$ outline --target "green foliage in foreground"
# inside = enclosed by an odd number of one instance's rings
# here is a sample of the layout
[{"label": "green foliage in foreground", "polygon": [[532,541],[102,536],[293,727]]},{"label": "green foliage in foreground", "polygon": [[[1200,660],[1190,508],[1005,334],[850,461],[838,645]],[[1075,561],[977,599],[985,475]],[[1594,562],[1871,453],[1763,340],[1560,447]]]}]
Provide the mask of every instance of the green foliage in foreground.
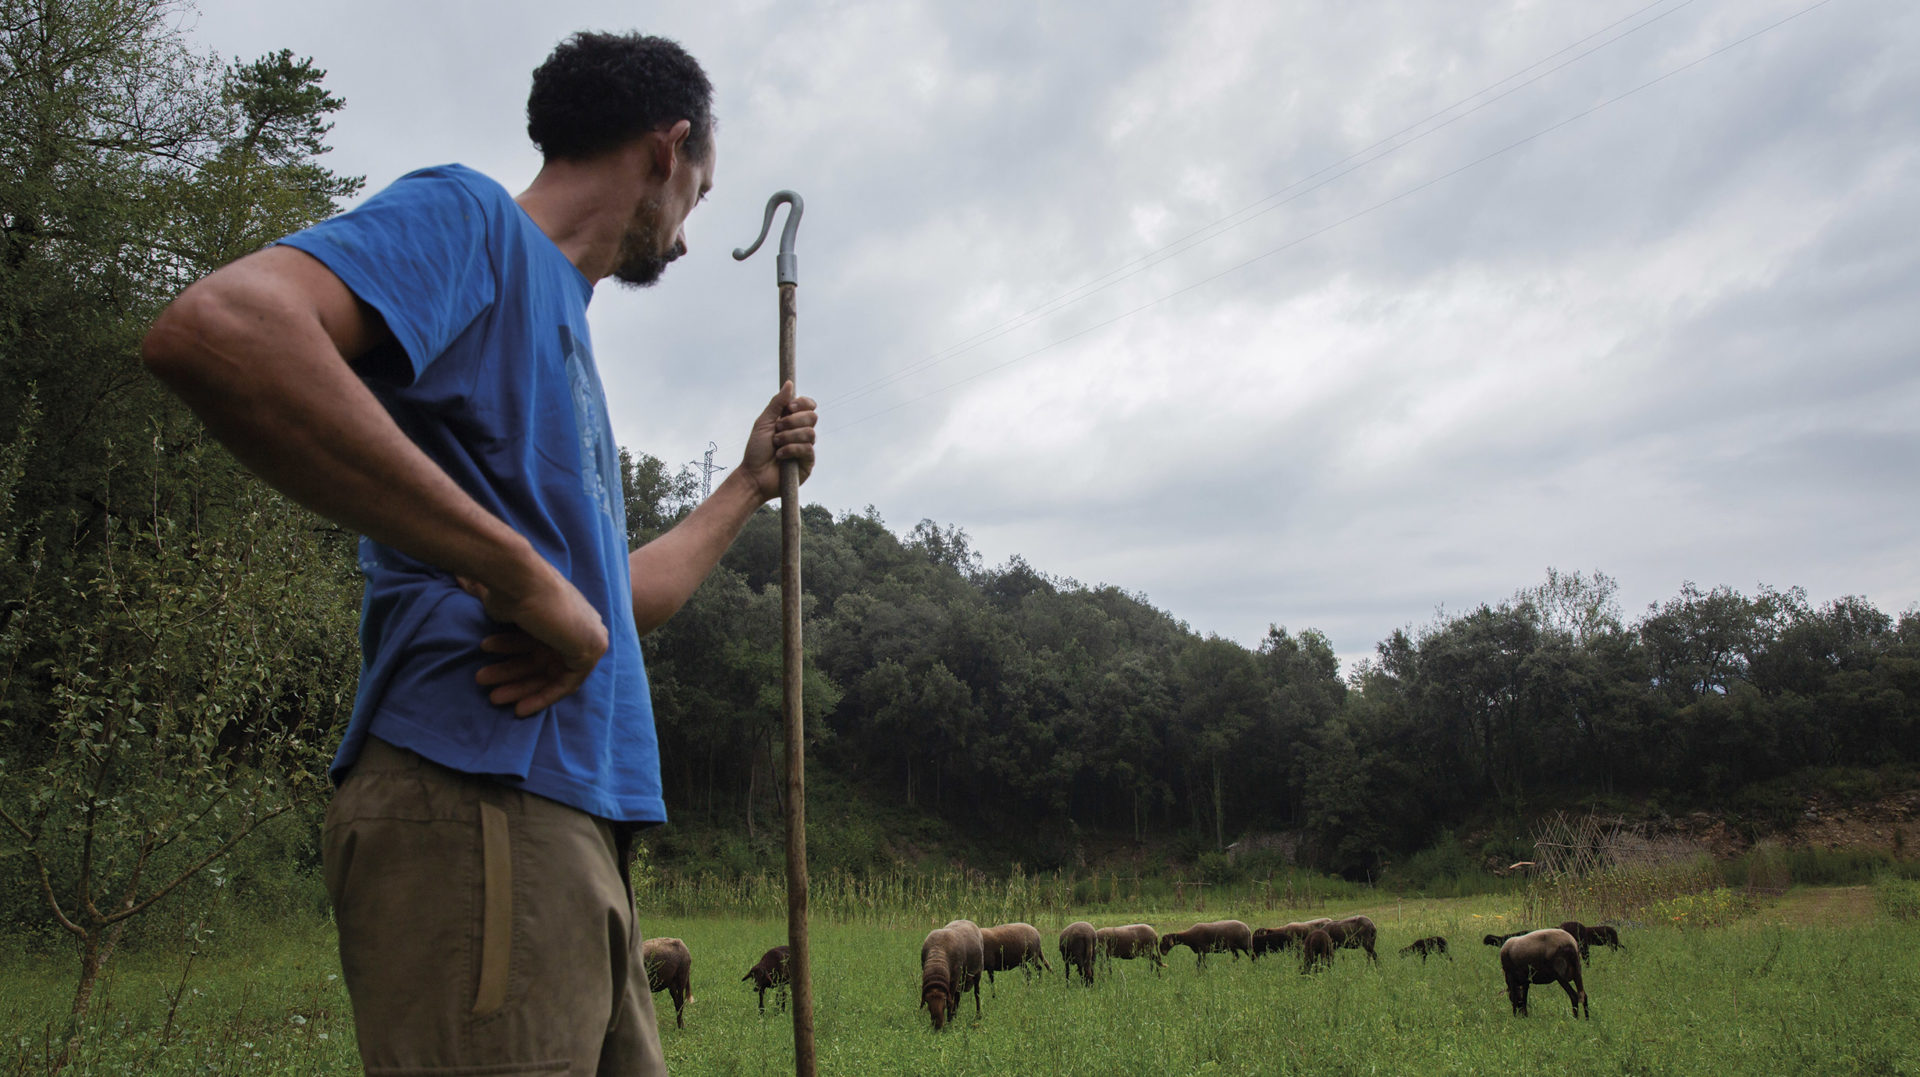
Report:
[{"label": "green foliage in foreground", "polygon": [[1887,915],[1897,920],[1909,923],[1920,921],[1920,880],[1887,874],[1876,878],[1874,885],[1875,900],[1879,908]]},{"label": "green foliage in foreground", "polygon": [[[1304,978],[1290,959],[1212,960],[1202,973],[1184,948],[1174,951],[1162,976],[1141,962],[1121,963],[1091,989],[1066,986],[1058,968],[1042,981],[1004,974],[985,995],[980,1019],[967,999],[958,1024],[934,1035],[918,1005],[917,952],[928,925],[817,925],[813,934],[819,1071],[846,1074],[1481,1073],[1514,1071],[1522,1059],[1553,1059],[1554,1073],[1701,1073],[1920,1074],[1920,970],[1914,966],[1915,927],[1883,918],[1847,931],[1791,925],[1764,911],[1728,929],[1628,928],[1624,952],[1597,951],[1586,972],[1594,1020],[1576,1023],[1557,987],[1534,988],[1532,1017],[1510,1016],[1494,954],[1477,937],[1516,926],[1511,913],[1472,912],[1472,902],[1388,904],[1368,911],[1381,924],[1380,965],[1372,969],[1357,952],[1342,952],[1331,973]],[[192,968],[172,1029],[165,1031],[170,997],[181,982],[182,958],[149,952],[128,956],[106,989],[106,1000],[71,1073],[357,1073],[346,1000],[337,980],[330,931],[312,927],[232,939]],[[765,948],[784,940],[783,921],[698,918],[656,918],[649,929],[686,940],[694,955],[693,994],[684,1029],[674,1028],[667,995],[656,995],[670,1067],[678,1074],[778,1074],[792,1072],[791,1019],[772,1005],[762,1018],[741,975]],[[65,962],[0,957],[0,1073],[41,1073],[46,1026],[59,1024],[69,989]],[[1452,939],[1456,959],[1421,962],[1394,953],[1415,936],[1434,933]]]}]

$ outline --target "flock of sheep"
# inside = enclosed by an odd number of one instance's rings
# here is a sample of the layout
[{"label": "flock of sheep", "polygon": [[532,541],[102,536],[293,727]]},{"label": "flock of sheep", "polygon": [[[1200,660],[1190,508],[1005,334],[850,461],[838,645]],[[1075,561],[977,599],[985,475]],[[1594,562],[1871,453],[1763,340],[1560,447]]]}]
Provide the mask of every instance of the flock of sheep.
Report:
[{"label": "flock of sheep", "polygon": [[[1251,962],[1266,954],[1298,949],[1304,974],[1329,966],[1337,949],[1360,949],[1376,964],[1376,925],[1364,914],[1338,919],[1323,918],[1255,930],[1237,919],[1198,923],[1186,930],[1160,934],[1147,923],[1097,928],[1084,920],[1069,925],[1059,933],[1058,948],[1069,983],[1076,971],[1087,986],[1094,983],[1097,962],[1146,958],[1159,970],[1175,945],[1193,949],[1200,968],[1211,953],[1247,954]],[[980,981],[1002,971],[1051,972],[1039,930],[1022,921],[982,929],[971,920],[957,919],[928,933],[921,948],[921,1007],[927,1010],[936,1032],[956,1015],[964,993],[973,991],[977,1016],[981,1014]],[[1622,948],[1615,928],[1568,921],[1558,927],[1485,936],[1484,943],[1497,947],[1513,1013],[1526,1015],[1529,985],[1558,983],[1568,994],[1576,1018],[1589,1015],[1581,967],[1595,944]],[[644,942],[644,963],[653,991],[669,991],[679,1027],[684,1027],[683,1008],[690,993],[691,955],[681,939],[661,938]],[[755,984],[763,1012],[767,989],[788,984],[788,946],[770,948],[741,979]],[[1446,938],[1429,935],[1399,950],[1401,956],[1449,956]]]}]

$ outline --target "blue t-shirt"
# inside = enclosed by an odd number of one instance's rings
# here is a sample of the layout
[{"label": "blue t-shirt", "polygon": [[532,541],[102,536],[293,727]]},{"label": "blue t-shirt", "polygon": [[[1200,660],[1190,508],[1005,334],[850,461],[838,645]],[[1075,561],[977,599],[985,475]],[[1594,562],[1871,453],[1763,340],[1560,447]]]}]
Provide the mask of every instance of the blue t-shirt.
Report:
[{"label": "blue t-shirt", "polygon": [[367,381],[402,430],[468,494],[530,541],[600,611],[609,629],[611,647],[578,691],[528,719],[489,702],[474,674],[498,658],[480,651],[481,639],[502,630],[447,572],[363,537],[360,560],[366,583],[361,630],[363,665],[354,711],[331,771],[337,782],[352,765],[369,734],[461,772],[493,776],[600,817],[619,821],[664,822],[657,743],[646,675],[632,614],[626,523],[618,456],[591,347],[586,313],[593,286],[497,183],[461,165],[412,172],[353,210],[280,241],[317,258],[384,318],[404,354]]}]

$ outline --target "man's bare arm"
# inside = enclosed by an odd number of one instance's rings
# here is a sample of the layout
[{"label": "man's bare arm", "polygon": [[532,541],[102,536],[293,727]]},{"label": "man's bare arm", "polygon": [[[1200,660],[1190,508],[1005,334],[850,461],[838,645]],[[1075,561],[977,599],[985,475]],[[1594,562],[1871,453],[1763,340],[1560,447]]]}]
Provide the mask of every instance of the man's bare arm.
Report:
[{"label": "man's bare arm", "polygon": [[810,398],[793,396],[793,385],[788,382],[756,420],[741,463],[708,498],[673,529],[629,555],[637,630],[643,635],[662,624],[681,608],[712,570],[757,508],[779,495],[779,462],[790,459],[800,462],[802,482],[813,470],[817,404]]},{"label": "man's bare arm", "polygon": [[334,521],[461,578],[496,620],[512,623],[550,648],[558,660],[519,680],[514,693],[494,692],[495,703],[515,703],[518,714],[531,714],[578,688],[608,646],[606,627],[589,602],[521,536],[473,500],[405,436],[348,364],[388,337],[384,323],[313,257],[288,247],[272,247],[231,264],[190,287],[163,312],[143,342],[143,360],[247,467],[295,500]]}]

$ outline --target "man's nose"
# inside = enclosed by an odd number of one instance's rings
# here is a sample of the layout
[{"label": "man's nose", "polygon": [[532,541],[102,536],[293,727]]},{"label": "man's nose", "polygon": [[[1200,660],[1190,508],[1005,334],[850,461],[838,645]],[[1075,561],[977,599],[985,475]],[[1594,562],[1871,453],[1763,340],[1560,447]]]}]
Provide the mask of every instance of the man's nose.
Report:
[{"label": "man's nose", "polygon": [[687,254],[688,248],[684,230],[677,233],[673,248],[669,255],[668,260],[675,260]]}]

